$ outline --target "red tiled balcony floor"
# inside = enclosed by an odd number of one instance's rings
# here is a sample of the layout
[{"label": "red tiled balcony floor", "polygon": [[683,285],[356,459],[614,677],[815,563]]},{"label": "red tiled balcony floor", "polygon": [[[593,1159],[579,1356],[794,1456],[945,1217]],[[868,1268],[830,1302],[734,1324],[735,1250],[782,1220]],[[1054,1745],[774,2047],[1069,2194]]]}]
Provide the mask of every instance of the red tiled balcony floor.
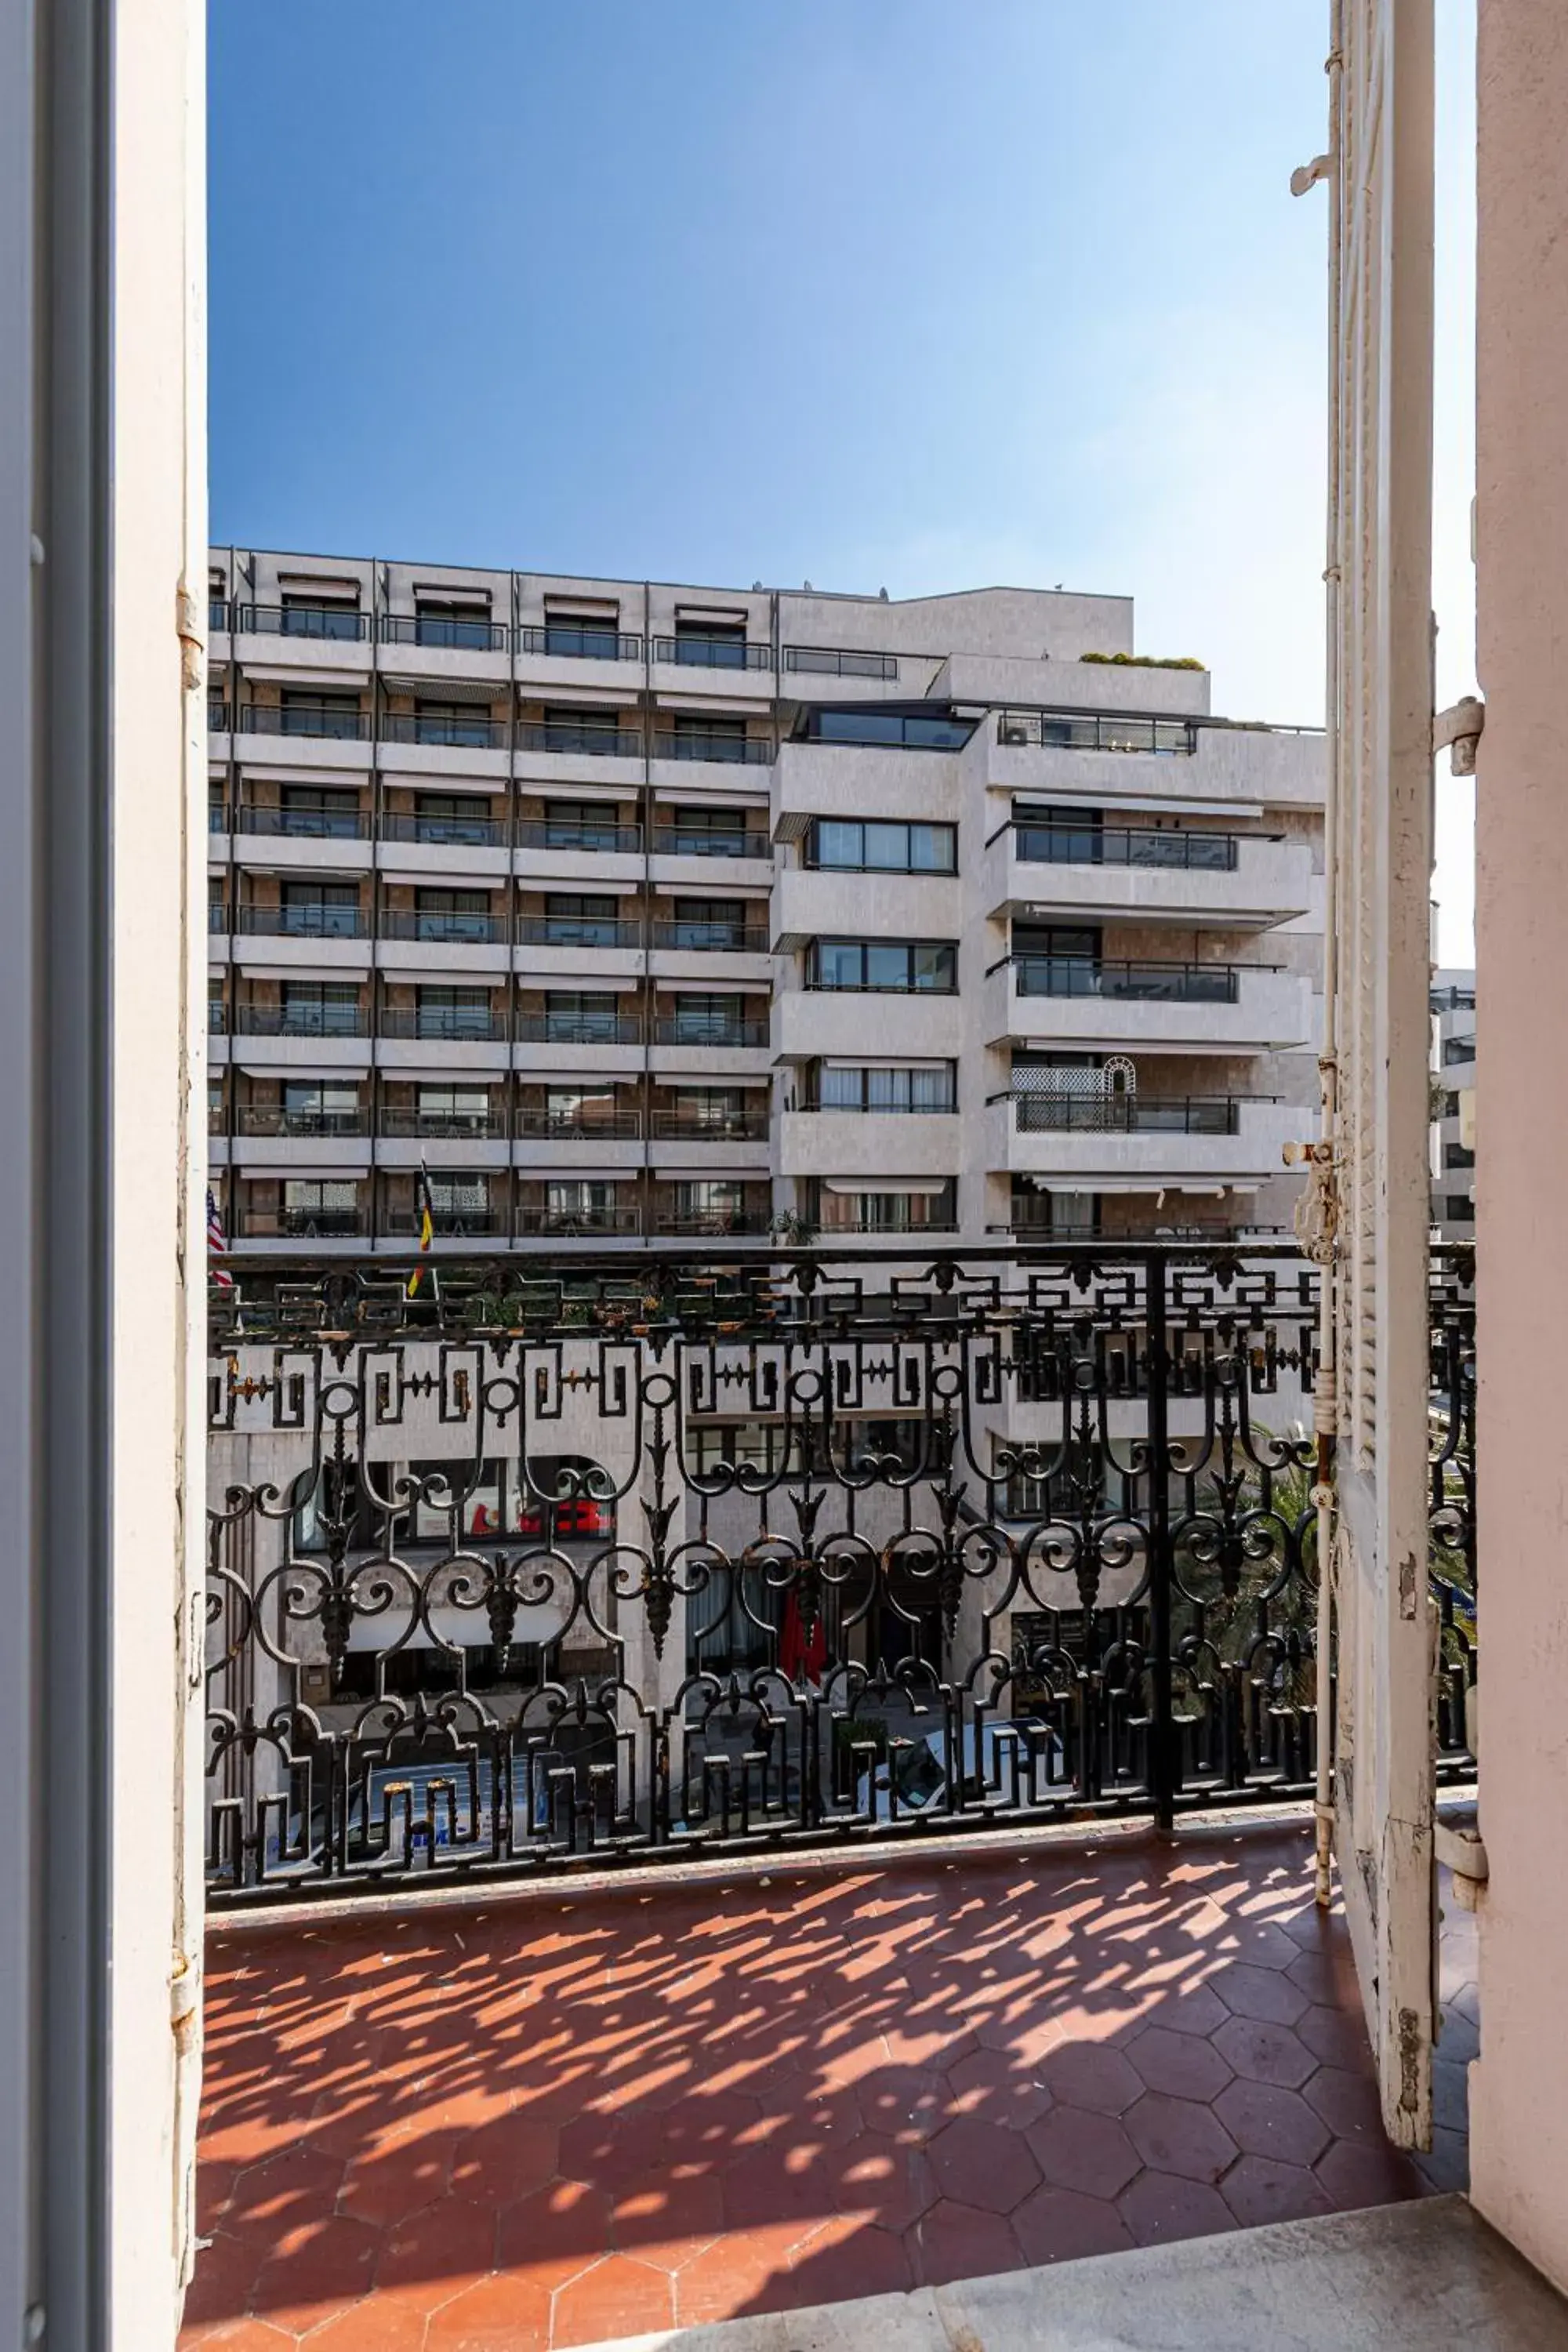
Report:
[{"label": "red tiled balcony floor", "polygon": [[[779,1864],[769,1877],[618,1886],[456,1909],[217,1934],[210,1950],[199,2203],[205,2233],[181,2345],[334,2352],[531,2352],[737,2314],[802,2305],[1419,2194],[1423,2178],[1384,2140],[1343,1926],[1311,1905],[1309,1832],[1292,1826],[1081,1851],[897,1856],[834,1872]],[[1445,2040],[1444,2059],[1458,2075],[1472,2047]]]}]

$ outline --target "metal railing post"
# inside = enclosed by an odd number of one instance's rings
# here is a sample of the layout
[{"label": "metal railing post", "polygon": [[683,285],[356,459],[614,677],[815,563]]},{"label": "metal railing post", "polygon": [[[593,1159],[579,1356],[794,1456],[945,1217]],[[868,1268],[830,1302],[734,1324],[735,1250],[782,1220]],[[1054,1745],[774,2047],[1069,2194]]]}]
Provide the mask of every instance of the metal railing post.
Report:
[{"label": "metal railing post", "polygon": [[1167,1309],[1168,1261],[1163,1251],[1155,1249],[1147,1261],[1145,1369],[1148,1393],[1150,1612],[1152,1701],[1149,1742],[1149,1784],[1157,1828],[1172,1831],[1177,1780],[1172,1689],[1172,1580],[1168,1409],[1170,1369]]}]

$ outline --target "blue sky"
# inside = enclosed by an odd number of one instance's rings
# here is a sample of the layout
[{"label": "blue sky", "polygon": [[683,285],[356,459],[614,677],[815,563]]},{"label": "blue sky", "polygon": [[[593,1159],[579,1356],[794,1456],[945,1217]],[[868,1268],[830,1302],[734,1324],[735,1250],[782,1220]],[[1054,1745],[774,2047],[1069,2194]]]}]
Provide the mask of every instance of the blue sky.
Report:
[{"label": "blue sky", "polygon": [[[1003,581],[1134,593],[1142,650],[1201,655],[1215,671],[1215,706],[1235,715],[1315,720],[1321,707],[1324,198],[1289,196],[1289,172],[1323,145],[1325,0],[608,0],[562,10],[527,0],[213,0],[210,54],[212,532],[221,540],[626,575],[915,593]],[[1446,688],[1469,683],[1467,385],[1450,331],[1439,394],[1438,602]],[[1455,85],[1474,0],[1438,0],[1447,84]],[[1443,898],[1467,883],[1465,839],[1445,823]],[[1445,235],[1463,244],[1463,188],[1444,189]],[[1465,343],[1464,286],[1447,272],[1444,295]]]}]

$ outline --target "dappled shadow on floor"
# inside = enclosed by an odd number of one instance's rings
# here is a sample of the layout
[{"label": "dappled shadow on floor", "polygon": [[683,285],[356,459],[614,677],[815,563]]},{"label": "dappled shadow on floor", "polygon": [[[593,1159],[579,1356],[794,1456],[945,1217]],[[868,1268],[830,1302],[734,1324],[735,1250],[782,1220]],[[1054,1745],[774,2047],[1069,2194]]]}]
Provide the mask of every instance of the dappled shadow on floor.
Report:
[{"label": "dappled shadow on floor", "polygon": [[1313,1907],[1308,1828],[1184,1832],[1181,1842],[860,1861],[834,1872],[780,1864],[766,1878],[709,1876],[334,1924],[216,1934],[209,1956],[199,2260],[182,2345],[338,2352],[531,2352],[749,2312],[786,2308],[1419,2194],[1429,2183],[1384,2141],[1343,1925]]}]

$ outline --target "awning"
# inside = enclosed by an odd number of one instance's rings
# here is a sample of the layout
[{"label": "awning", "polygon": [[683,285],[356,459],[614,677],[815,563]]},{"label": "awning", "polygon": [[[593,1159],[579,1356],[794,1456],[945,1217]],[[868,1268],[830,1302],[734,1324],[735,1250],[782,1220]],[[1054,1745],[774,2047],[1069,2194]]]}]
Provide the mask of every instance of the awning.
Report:
[{"label": "awning", "polygon": [[890,1179],[855,1178],[822,1179],[823,1189],[832,1193],[848,1195],[937,1195],[946,1192],[952,1178],[901,1177]]}]

